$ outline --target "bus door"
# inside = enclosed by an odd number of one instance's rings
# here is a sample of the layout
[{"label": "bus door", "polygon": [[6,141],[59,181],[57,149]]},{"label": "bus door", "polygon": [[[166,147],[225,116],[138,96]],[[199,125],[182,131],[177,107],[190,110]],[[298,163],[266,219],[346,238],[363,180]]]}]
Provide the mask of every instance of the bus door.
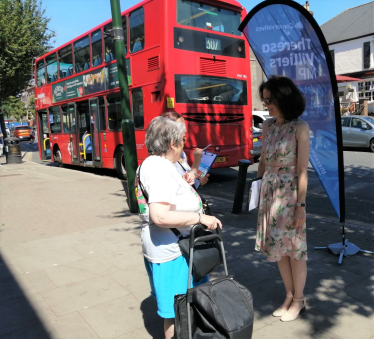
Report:
[{"label": "bus door", "polygon": [[42,110],[37,112],[38,120],[38,124],[39,128],[37,132],[38,133],[39,145],[40,149],[41,159],[43,161],[51,160],[51,156],[50,141],[49,136],[50,138],[49,127],[47,110]]},{"label": "bus door", "polygon": [[92,164],[95,166],[100,167],[102,166],[101,155],[100,132],[101,128],[100,127],[101,123],[100,121],[99,102],[99,98],[94,98],[89,100],[89,104],[90,126],[91,137],[92,157]]},{"label": "bus door", "polygon": [[76,104],[74,103],[69,103],[68,106],[68,116],[71,124],[70,135],[69,153],[71,154],[71,160],[73,164],[79,164],[80,162],[79,149],[79,119],[77,118],[76,109]]}]

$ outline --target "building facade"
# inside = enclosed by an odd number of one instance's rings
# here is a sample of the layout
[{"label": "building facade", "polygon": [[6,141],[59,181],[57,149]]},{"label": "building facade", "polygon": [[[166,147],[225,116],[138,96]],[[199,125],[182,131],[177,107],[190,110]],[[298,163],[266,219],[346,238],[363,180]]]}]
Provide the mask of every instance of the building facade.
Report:
[{"label": "building facade", "polygon": [[322,31],[329,46],[330,52],[334,62],[336,74],[361,79],[363,81],[355,81],[338,83],[340,100],[343,105],[352,102],[363,102],[365,98],[368,105],[368,113],[374,112],[374,1],[348,9],[321,26]]}]

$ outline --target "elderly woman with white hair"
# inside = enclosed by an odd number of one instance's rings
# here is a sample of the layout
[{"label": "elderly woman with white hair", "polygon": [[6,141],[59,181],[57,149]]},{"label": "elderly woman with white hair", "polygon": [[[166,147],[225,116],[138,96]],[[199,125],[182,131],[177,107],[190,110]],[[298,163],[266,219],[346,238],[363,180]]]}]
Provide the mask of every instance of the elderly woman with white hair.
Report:
[{"label": "elderly woman with white hair", "polygon": [[[165,339],[170,339],[174,334],[174,294],[185,294],[187,290],[188,268],[188,263],[181,253],[176,235],[169,228],[176,228],[184,236],[189,235],[192,226],[200,222],[210,230],[214,230],[218,227],[222,228],[221,222],[213,216],[202,214],[202,205],[200,197],[196,192],[181,176],[175,168],[174,163],[180,159],[185,140],[185,125],[163,117],[157,117],[152,120],[147,129],[145,143],[150,156],[144,160],[137,170],[137,178],[136,187],[141,220],[142,224],[141,239],[145,265],[150,279],[151,294],[157,299],[158,313],[164,320]],[[203,279],[200,283],[208,281]]]}]

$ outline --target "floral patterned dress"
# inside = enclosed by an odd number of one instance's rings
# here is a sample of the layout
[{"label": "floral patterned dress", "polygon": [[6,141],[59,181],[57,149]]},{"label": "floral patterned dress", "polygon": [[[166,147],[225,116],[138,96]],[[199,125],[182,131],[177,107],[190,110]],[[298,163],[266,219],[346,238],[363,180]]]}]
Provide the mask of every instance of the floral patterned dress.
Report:
[{"label": "floral patterned dress", "polygon": [[276,120],[274,117],[269,125],[265,141],[266,145],[265,156],[265,171],[262,178],[257,228],[257,232],[255,249],[266,255],[268,261],[273,262],[280,261],[282,256],[288,256],[295,260],[307,260],[306,229],[305,222],[301,227],[293,228],[292,223],[297,201],[298,179],[298,175],[296,170],[297,160],[297,152],[296,129],[301,120],[295,119],[288,123],[281,126],[275,124]]}]

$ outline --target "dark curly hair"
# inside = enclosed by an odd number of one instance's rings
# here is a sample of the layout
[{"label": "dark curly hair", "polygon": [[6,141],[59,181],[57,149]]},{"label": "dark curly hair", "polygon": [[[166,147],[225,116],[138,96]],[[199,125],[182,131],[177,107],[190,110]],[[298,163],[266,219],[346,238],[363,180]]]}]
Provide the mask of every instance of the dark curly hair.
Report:
[{"label": "dark curly hair", "polygon": [[167,111],[169,112],[165,112],[161,114],[162,117],[172,119],[170,120],[176,121],[181,118],[184,118],[180,114],[174,111]]},{"label": "dark curly hair", "polygon": [[306,104],[305,99],[303,95],[291,79],[283,76],[271,76],[267,81],[262,83],[259,88],[259,94],[262,101],[263,99],[263,92],[266,88],[271,94],[271,99],[280,111],[284,119],[289,120],[289,121],[297,118],[304,112]]}]

